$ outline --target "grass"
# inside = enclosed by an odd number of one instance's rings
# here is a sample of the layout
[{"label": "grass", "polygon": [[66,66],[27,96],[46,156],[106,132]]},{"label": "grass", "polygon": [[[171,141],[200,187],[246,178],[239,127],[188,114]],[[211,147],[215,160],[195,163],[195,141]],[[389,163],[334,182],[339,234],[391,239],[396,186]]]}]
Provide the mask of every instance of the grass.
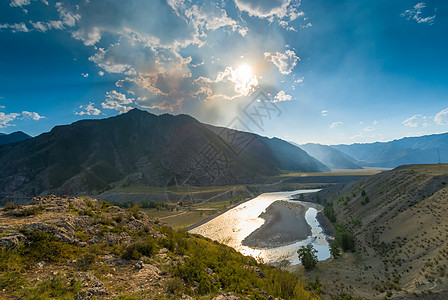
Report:
[{"label": "grass", "polygon": [[173,211],[169,210],[145,209],[144,210],[149,217],[154,219],[157,218],[162,220],[174,229],[178,229],[187,228],[215,214],[223,211],[237,203],[240,203],[245,200],[240,197],[230,199],[200,203],[194,204],[188,207],[183,207]]},{"label": "grass", "polygon": [[165,193],[167,192],[183,194],[191,193],[195,194],[202,193],[225,192],[234,189],[239,190],[245,187],[241,185],[219,186],[199,186],[201,187],[178,185],[179,186],[174,185],[166,187],[156,187],[136,185],[129,185],[131,186],[117,188],[112,190],[113,192],[122,193],[142,193],[146,194],[155,193]]}]

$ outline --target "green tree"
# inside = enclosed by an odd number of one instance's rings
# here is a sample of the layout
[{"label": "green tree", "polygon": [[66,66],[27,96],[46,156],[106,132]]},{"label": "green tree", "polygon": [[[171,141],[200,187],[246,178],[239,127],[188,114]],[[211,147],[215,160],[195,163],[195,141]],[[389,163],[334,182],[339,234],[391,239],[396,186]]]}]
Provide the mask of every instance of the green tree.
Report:
[{"label": "green tree", "polygon": [[305,269],[309,270],[314,268],[317,264],[318,260],[316,255],[317,251],[317,250],[314,249],[312,245],[308,245],[306,246],[302,246],[298,251],[298,255],[301,262]]},{"label": "green tree", "polygon": [[331,255],[335,258],[338,258],[340,255],[340,250],[338,244],[334,241],[333,240],[330,244],[330,251]]}]

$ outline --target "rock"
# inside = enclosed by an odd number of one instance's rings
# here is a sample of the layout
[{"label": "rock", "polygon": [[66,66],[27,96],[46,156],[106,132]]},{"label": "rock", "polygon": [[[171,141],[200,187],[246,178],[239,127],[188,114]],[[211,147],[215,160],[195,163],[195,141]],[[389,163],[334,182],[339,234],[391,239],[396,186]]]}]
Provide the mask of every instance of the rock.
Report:
[{"label": "rock", "polygon": [[240,299],[236,294],[232,292],[228,293],[221,292],[220,294],[213,298],[213,300],[240,300]]},{"label": "rock", "polygon": [[2,246],[8,248],[16,247],[20,242],[21,241],[26,239],[26,237],[24,235],[20,234],[16,234],[14,235],[1,238],[0,239],[0,246]]},{"label": "rock", "polygon": [[143,269],[144,265],[143,261],[139,261],[133,266],[138,270]]},{"label": "rock", "polygon": [[262,278],[266,278],[265,274],[257,267],[255,266],[244,266],[244,269],[254,271],[252,272],[256,273],[257,277]]}]

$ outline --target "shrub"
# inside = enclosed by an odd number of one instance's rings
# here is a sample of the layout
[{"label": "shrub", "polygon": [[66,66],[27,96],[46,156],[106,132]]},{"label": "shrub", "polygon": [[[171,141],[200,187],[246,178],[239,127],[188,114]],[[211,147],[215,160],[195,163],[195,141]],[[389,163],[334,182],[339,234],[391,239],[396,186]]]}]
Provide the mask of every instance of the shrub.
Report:
[{"label": "shrub", "polygon": [[300,260],[305,269],[309,270],[314,268],[317,264],[318,260],[316,255],[317,251],[314,249],[312,245],[306,245],[308,246],[303,246],[297,251]]},{"label": "shrub", "polygon": [[340,257],[340,250],[338,244],[334,241],[333,240],[330,244],[330,252],[333,257],[336,258]]},{"label": "shrub", "polygon": [[147,238],[146,240],[133,243],[129,245],[125,246],[124,250],[122,254],[122,258],[128,260],[137,260],[144,256],[150,257],[155,253],[156,249],[156,244],[153,238]]},{"label": "shrub", "polygon": [[4,207],[6,211],[15,209],[20,207],[20,205],[14,202],[8,202],[4,205],[6,206]]}]

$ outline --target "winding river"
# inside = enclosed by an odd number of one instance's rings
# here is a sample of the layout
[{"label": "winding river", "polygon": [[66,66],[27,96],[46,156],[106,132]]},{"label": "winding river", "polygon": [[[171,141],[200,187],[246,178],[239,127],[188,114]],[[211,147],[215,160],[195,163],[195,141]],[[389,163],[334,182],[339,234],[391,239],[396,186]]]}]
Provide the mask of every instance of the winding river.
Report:
[{"label": "winding river", "polygon": [[[202,225],[190,230],[191,233],[198,234],[232,247],[243,254],[252,256],[265,263],[275,263],[287,260],[292,264],[298,264],[300,263],[297,253],[298,248],[305,245],[312,244],[317,251],[317,256],[319,260],[324,260],[330,257],[329,245],[321,227],[316,218],[317,213],[322,210],[322,206],[312,203],[290,200],[291,195],[316,192],[320,190],[295,190],[297,191],[264,193],[253,199],[252,199],[233,208]],[[253,248],[243,245],[242,241],[253,232],[259,228],[264,224],[265,220],[259,217],[271,204],[280,200],[302,204],[306,208],[305,218],[311,229],[312,234],[305,239],[291,244],[272,248]]]}]

